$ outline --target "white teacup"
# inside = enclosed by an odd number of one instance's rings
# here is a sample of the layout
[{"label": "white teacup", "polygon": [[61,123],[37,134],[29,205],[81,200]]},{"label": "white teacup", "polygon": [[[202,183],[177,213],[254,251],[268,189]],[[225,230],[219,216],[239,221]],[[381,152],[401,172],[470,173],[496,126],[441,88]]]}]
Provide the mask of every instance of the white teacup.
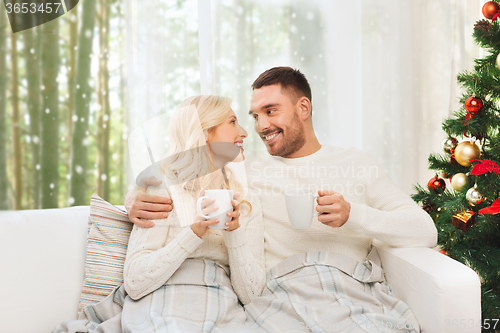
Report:
[{"label": "white teacup", "polygon": [[316,199],[320,195],[315,194],[313,190],[307,189],[294,189],[285,191],[285,201],[289,220],[294,229],[306,229],[310,227],[313,219],[320,214],[315,210],[316,204],[315,206]]},{"label": "white teacup", "polygon": [[[231,221],[232,217],[228,217],[226,214],[233,211],[233,207],[231,201],[233,198],[233,191],[231,190],[217,189],[219,190],[205,190],[205,195],[199,198],[198,199],[196,205],[198,215],[208,220],[219,219],[219,223],[209,226],[210,228],[219,229],[225,229],[229,227],[225,225],[225,223]],[[207,215],[203,215],[201,208],[201,202],[207,198],[214,198],[215,200],[211,205],[207,206],[216,205],[220,207],[217,210],[212,212]]]}]

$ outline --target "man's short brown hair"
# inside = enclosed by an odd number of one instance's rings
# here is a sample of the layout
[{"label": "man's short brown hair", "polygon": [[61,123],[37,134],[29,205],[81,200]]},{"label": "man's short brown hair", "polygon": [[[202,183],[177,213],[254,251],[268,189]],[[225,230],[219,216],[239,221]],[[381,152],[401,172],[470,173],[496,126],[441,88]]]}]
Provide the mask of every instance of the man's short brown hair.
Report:
[{"label": "man's short brown hair", "polygon": [[285,93],[287,93],[294,103],[301,97],[305,96],[312,102],[312,95],[310,86],[304,74],[290,67],[274,67],[264,72],[253,82],[252,86],[253,90],[272,85],[280,84]]}]

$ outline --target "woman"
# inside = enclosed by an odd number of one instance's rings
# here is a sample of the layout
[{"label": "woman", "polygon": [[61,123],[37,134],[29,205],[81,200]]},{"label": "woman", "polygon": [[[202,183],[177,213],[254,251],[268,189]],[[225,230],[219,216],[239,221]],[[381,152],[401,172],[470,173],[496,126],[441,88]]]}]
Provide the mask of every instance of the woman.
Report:
[{"label": "woman", "polygon": [[[232,217],[225,230],[208,228],[219,221],[205,220],[196,215],[195,200],[204,194],[204,189],[231,189],[236,193],[244,193],[244,188],[224,162],[235,158],[234,149],[239,149],[238,161],[243,159],[243,149],[241,145],[247,133],[238,123],[235,115],[230,106],[230,99],[214,96],[195,96],[184,101],[176,111],[170,123],[169,134],[171,146],[169,157],[163,163],[164,178],[161,186],[149,186],[147,192],[171,197],[176,205],[167,219],[154,220],[155,226],[151,228],[140,228],[135,225],[130,237],[124,269],[124,286],[128,295],[125,300],[121,319],[123,332],[151,332],[153,328],[158,332],[211,332],[230,323],[244,324],[245,318],[243,308],[239,303],[247,304],[255,297],[259,296],[265,284],[262,214],[258,198],[247,193],[241,202],[232,201],[234,211],[226,214]],[[208,214],[217,208],[210,199],[204,199],[202,205],[204,214]],[[190,222],[190,227],[183,227]]]}]

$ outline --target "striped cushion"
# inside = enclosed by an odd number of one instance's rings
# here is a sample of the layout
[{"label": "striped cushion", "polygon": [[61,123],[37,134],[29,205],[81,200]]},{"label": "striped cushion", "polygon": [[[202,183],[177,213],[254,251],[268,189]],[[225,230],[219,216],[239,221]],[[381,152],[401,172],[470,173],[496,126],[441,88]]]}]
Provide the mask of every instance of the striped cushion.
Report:
[{"label": "striped cushion", "polygon": [[123,283],[123,269],[128,242],[133,225],[129,220],[126,211],[112,205],[101,198],[97,194],[93,194],[91,198],[90,210],[89,227],[85,268],[85,275],[79,310],[89,304],[95,304],[103,299],[117,286]]}]

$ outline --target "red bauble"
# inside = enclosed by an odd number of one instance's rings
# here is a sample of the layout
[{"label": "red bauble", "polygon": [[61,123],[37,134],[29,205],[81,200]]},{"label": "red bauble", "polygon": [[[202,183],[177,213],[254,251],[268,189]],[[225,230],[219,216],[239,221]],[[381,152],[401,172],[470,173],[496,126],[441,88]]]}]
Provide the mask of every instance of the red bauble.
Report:
[{"label": "red bauble", "polygon": [[428,188],[438,194],[443,192],[445,189],[446,188],[446,184],[444,180],[436,175],[436,176],[430,179],[428,183]]},{"label": "red bauble", "polygon": [[500,10],[500,5],[494,1],[488,1],[483,5],[482,10],[483,15],[488,19],[492,19],[495,14]]},{"label": "red bauble", "polygon": [[440,250],[439,252],[442,254],[447,255],[447,251],[445,250]]},{"label": "red bauble", "polygon": [[480,112],[483,106],[483,101],[479,98],[475,96],[471,96],[473,97],[469,97],[465,102],[465,107],[466,111],[472,115],[476,114],[476,113]]}]

